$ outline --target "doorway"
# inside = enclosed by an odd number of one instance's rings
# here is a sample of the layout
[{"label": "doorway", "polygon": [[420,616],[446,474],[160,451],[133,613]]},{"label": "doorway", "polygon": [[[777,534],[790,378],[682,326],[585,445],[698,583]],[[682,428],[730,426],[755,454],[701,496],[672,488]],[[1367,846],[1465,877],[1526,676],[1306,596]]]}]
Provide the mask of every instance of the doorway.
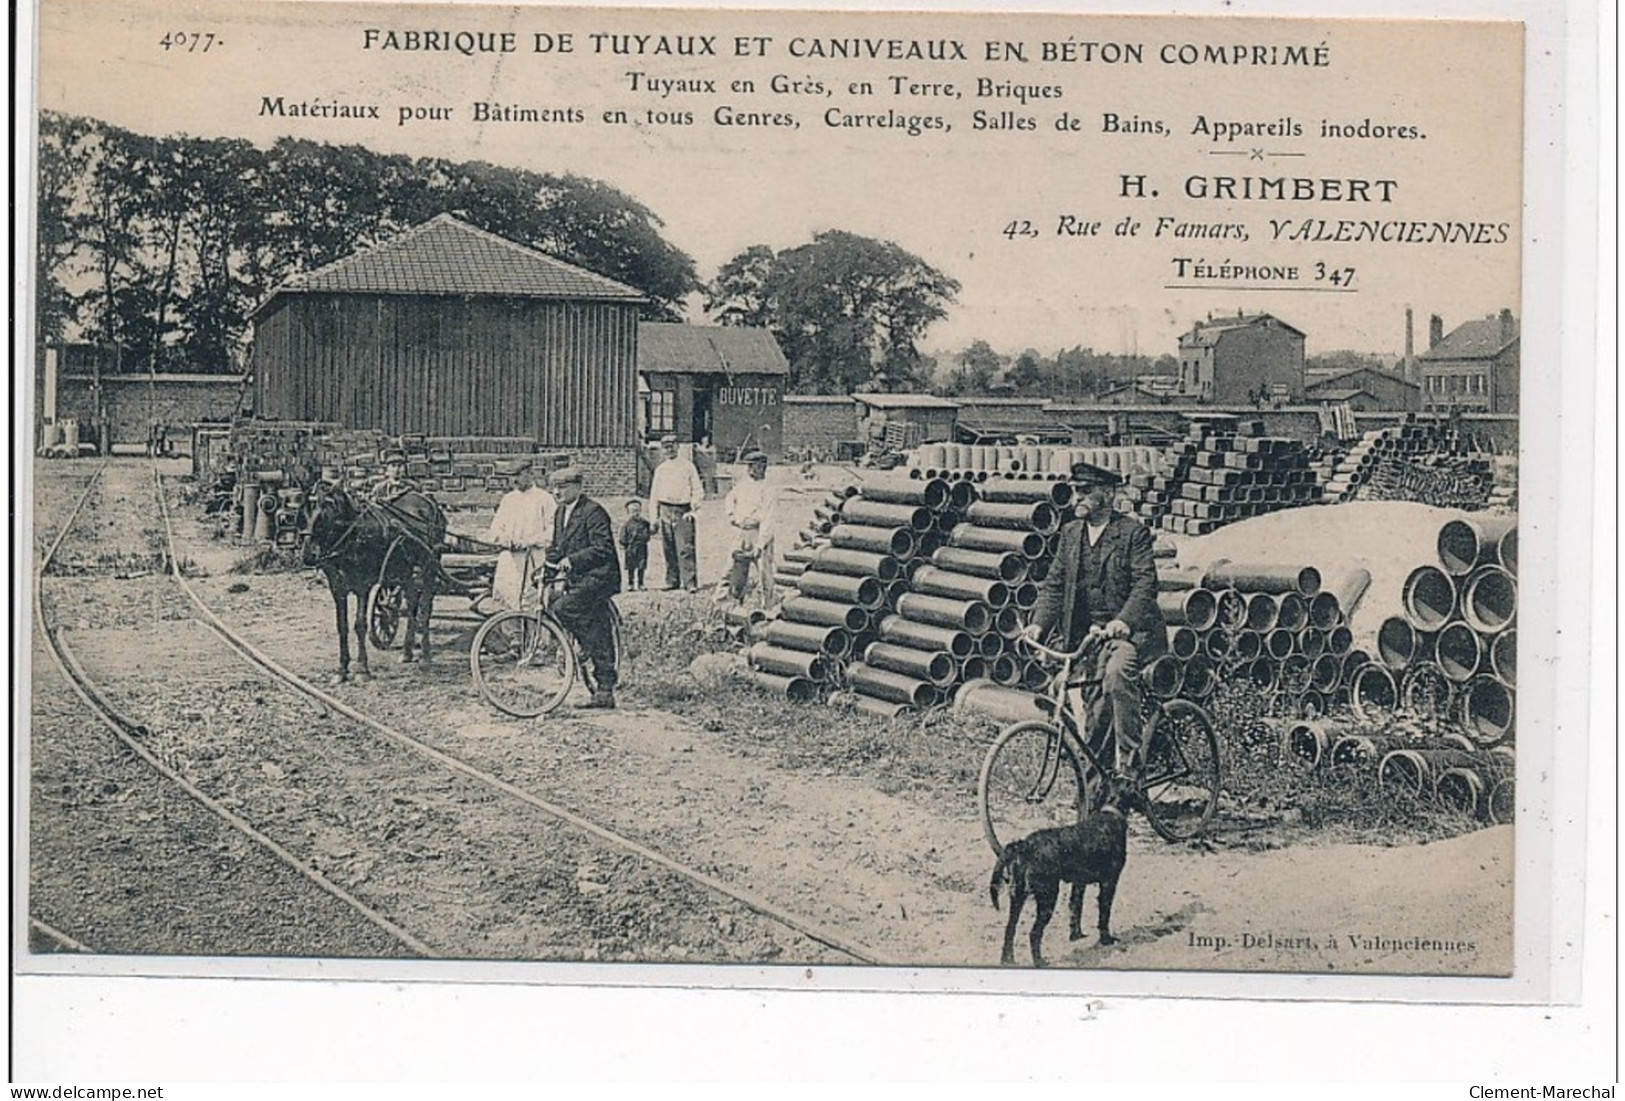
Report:
[{"label": "doorway", "polygon": [[690,440],[696,444],[712,440],[714,432],[713,390],[696,387],[693,392],[692,400]]}]

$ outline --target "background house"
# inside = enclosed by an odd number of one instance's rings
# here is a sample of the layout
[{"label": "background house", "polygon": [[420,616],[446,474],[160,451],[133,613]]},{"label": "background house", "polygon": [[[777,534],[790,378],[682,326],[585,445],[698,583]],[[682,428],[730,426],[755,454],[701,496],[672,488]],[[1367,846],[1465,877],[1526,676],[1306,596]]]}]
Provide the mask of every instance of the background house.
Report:
[{"label": "background house", "polygon": [[296,277],[276,289],[255,311],[252,362],[254,409],[264,419],[334,422],[344,427],[445,438],[521,437],[546,450],[569,451],[598,490],[633,486],[635,465],[638,315],[645,298],[640,291],[491,234],[444,214],[376,246]]},{"label": "background house", "polygon": [[1304,333],[1270,315],[1262,313],[1198,321],[1179,341],[1179,374],[1173,400],[1188,399],[1219,404],[1250,404],[1262,393],[1265,401],[1298,401],[1304,396]]},{"label": "background house", "polygon": [[1509,309],[1502,309],[1499,314],[1465,322],[1445,336],[1442,319],[1436,314],[1430,318],[1429,348],[1417,357],[1420,376],[1422,408],[1430,410],[1458,410],[1497,413],[1517,413],[1519,405],[1520,340],[1518,323]]},{"label": "background house", "polygon": [[680,323],[644,322],[638,326],[638,373],[644,385],[642,429],[644,440],[658,440],[669,433],[691,443],[710,440],[719,458],[727,461],[745,450],[760,449],[776,462],[782,458],[784,443],[784,392],[790,365],[770,332],[760,328],[691,325]]},{"label": "background house", "polygon": [[1305,397],[1307,401],[1325,403],[1348,403],[1355,411],[1384,410],[1415,411],[1421,409],[1421,387],[1395,374],[1369,367],[1359,367],[1322,377],[1306,386]]}]

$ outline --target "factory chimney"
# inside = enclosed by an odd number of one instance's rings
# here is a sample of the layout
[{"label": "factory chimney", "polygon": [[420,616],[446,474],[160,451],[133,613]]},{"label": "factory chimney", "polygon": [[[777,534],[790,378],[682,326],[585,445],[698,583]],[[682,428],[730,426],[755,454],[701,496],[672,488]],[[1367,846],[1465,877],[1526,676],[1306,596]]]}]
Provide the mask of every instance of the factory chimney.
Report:
[{"label": "factory chimney", "polygon": [[1405,338],[1404,357],[1402,367],[1402,377],[1408,382],[1416,382],[1417,368],[1414,351],[1414,311],[1408,304],[1405,309]]}]

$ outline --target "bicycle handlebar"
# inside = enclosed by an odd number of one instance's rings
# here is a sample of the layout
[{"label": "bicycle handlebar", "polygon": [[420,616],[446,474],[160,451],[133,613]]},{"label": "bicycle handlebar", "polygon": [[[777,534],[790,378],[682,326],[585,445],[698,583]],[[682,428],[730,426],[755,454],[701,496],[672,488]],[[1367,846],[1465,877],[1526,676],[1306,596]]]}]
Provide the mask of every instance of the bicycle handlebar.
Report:
[{"label": "bicycle handlebar", "polygon": [[1077,662],[1107,637],[1104,632],[1092,627],[1077,648],[1071,651],[1056,650],[1024,635],[1017,637],[1018,643],[1028,646],[1040,656],[1063,662]]}]

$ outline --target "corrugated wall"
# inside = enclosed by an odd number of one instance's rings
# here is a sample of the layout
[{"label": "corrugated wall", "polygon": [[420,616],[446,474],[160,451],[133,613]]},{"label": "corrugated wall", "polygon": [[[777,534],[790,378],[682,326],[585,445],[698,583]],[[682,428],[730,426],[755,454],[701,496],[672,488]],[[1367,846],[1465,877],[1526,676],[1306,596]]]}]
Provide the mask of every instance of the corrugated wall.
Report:
[{"label": "corrugated wall", "polygon": [[634,440],[637,307],[629,304],[489,299],[294,295],[258,321],[253,351],[258,406],[261,416],[330,421],[394,433],[528,436],[552,447],[630,445]]}]

